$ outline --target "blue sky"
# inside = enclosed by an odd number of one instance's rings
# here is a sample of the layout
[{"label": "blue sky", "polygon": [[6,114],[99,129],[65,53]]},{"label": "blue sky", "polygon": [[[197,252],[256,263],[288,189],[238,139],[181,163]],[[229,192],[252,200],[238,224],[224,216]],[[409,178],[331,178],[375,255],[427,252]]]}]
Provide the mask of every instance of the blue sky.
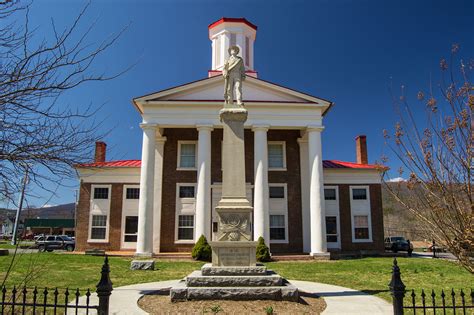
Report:
[{"label": "blue sky", "polygon": [[[430,74],[435,80],[439,75],[439,59],[449,56],[452,43],[459,43],[461,55],[472,59],[474,48],[472,19],[474,11],[474,1],[223,1],[102,1],[94,0],[83,23],[83,27],[97,18],[97,26],[91,34],[90,42],[97,42],[130,23],[127,31],[97,64],[97,71],[113,72],[137,62],[133,69],[114,81],[88,84],[66,94],[62,100],[64,106],[86,106],[91,103],[98,105],[105,103],[97,119],[105,119],[104,130],[113,129],[105,140],[109,146],[108,159],[139,159],[141,150],[140,116],[131,104],[131,98],[206,77],[211,61],[211,44],[208,38],[208,24],[222,17],[244,17],[258,26],[255,48],[255,67],[261,78],[333,101],[335,105],[325,118],[323,140],[323,159],[355,160],[355,135],[367,134],[370,162],[379,159],[382,154],[392,156],[383,142],[382,129],[391,129],[396,120],[388,87],[392,84],[397,92],[400,85],[405,85],[408,97],[415,99],[418,90],[428,88]],[[31,8],[31,23],[39,27],[39,36],[51,34],[50,19],[54,19],[58,28],[69,24],[85,3],[81,1],[36,1]],[[73,202],[77,180],[68,180],[57,191],[58,196],[42,195],[28,202],[37,205]],[[394,170],[399,165],[393,160],[387,164]]]}]

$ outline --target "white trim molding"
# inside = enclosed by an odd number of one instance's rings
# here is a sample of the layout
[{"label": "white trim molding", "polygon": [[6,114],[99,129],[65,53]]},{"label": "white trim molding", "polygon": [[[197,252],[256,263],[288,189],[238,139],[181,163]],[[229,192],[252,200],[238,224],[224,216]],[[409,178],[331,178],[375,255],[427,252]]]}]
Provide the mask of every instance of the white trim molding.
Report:
[{"label": "white trim molding", "polygon": [[276,198],[271,198],[269,193],[269,219],[268,217],[269,231],[270,229],[270,215],[284,215],[285,233],[285,240],[271,240],[269,235],[270,243],[273,244],[285,244],[289,243],[288,228],[288,200],[287,183],[268,183],[269,191],[271,187],[283,187],[284,191],[284,198],[281,198],[282,204],[282,208],[278,209],[272,208],[272,199],[278,199]]},{"label": "white trim molding", "polygon": [[[91,243],[109,243],[110,219],[110,210],[112,189],[112,185],[96,185],[92,184],[91,187],[90,205],[89,216],[88,241],[86,242]],[[95,215],[99,215],[106,216],[106,226],[105,239],[92,239],[92,217]],[[94,192],[96,188],[108,188],[108,194],[107,199],[94,199]]]},{"label": "white trim molding", "polygon": [[[196,140],[178,140],[177,145],[177,166],[176,170],[183,171],[195,171],[197,170],[198,156],[198,141]],[[195,160],[194,167],[182,167],[181,164],[181,145],[183,144],[194,144],[195,146]]]},{"label": "white trim molding", "polygon": [[[196,219],[196,201],[197,187],[197,183],[176,183],[176,191],[175,214],[175,227],[174,244],[194,244],[196,240],[195,241]],[[178,239],[179,215],[193,215],[193,240],[182,240]],[[194,198],[180,198],[180,186],[190,186],[194,187]],[[188,205],[184,210],[183,205]]]},{"label": "white trim molding", "polygon": [[[286,141],[267,141],[267,146],[274,145],[282,145],[283,163],[282,167],[271,167],[269,161],[268,164],[268,171],[287,171],[286,152]],[[267,148],[268,152],[270,151]]]},{"label": "white trim molding", "polygon": [[[366,185],[352,185],[348,187],[350,191],[349,197],[350,195],[351,219],[351,227],[352,243],[373,243],[372,228],[371,214],[370,191],[370,186]],[[368,233],[369,239],[355,239],[355,232],[354,217],[356,216],[367,216],[368,220]],[[353,200],[353,189],[366,189],[366,200]]]}]

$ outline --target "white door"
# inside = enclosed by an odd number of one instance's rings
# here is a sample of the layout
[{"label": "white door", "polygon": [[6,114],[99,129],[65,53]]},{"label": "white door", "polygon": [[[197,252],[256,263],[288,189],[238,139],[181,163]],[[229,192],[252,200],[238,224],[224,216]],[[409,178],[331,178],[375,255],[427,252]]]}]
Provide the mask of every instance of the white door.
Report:
[{"label": "white door", "polygon": [[121,246],[122,249],[127,249],[132,250],[136,249],[137,236],[138,228],[138,214],[139,192],[139,186],[135,185],[124,185],[122,213]]},{"label": "white door", "polygon": [[[222,184],[213,184],[212,187],[212,223],[211,227],[212,231],[212,240],[215,241],[217,240],[218,222],[218,217],[216,212],[215,209],[219,202],[221,198],[222,192]],[[246,186],[246,196],[250,203],[251,204],[253,204],[252,197],[252,185],[248,184]],[[251,230],[253,234],[253,214],[252,212],[251,219]]]},{"label": "white door", "polygon": [[338,186],[324,186],[325,198],[325,204],[326,218],[325,217],[326,224],[326,233],[327,247],[330,248],[340,249],[341,247],[340,235],[339,204]]}]

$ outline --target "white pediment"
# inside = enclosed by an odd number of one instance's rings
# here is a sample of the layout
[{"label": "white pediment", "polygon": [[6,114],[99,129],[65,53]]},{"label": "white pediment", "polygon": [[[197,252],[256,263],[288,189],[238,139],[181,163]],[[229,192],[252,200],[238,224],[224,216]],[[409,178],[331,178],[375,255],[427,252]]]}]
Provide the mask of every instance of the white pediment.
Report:
[{"label": "white pediment", "polygon": [[[135,101],[139,102],[182,101],[223,101],[224,79],[220,76],[216,76],[210,78],[194,82],[135,99]],[[329,104],[328,101],[322,100],[306,94],[265,81],[248,76],[243,85],[243,102],[264,102],[287,103],[302,103]]]}]

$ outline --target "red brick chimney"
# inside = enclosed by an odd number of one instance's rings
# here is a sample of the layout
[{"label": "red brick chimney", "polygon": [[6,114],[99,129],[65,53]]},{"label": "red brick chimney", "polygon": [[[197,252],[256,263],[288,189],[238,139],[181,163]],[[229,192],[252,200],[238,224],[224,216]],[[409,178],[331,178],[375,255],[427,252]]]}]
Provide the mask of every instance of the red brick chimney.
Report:
[{"label": "red brick chimney", "polygon": [[96,141],[95,146],[95,162],[105,162],[106,158],[106,143],[101,141]]},{"label": "red brick chimney", "polygon": [[367,144],[365,135],[360,135],[356,137],[356,153],[357,163],[360,164],[368,164]]}]

